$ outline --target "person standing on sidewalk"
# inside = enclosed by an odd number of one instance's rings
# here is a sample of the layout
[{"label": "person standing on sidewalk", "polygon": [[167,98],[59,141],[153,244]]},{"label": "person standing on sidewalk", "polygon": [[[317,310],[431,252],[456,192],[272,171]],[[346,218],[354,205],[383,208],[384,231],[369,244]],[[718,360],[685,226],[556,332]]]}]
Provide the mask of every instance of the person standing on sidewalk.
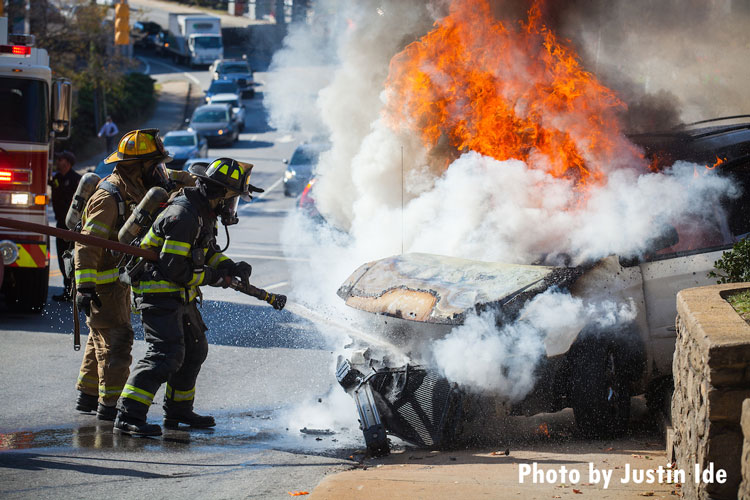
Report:
[{"label": "person standing on sidewalk", "polygon": [[187,188],[164,209],[143,239],[141,246],[159,253],[158,261],[147,264],[141,275],[134,278],[133,288],[137,308],[141,313],[148,348],[145,356],[136,365],[123,390],[117,405],[118,415],[112,431],[137,437],[162,435],[160,426],[147,423],[147,413],[160,386],[167,382],[163,407],[165,428],[177,428],[181,423],[197,429],[215,426],[214,417],[196,414],[193,409],[197,377],[209,350],[205,333],[207,328],[196,305],[200,293],[199,286],[206,285],[226,287],[235,275],[247,284],[253,268],[245,262],[234,262],[222,254],[216,242],[217,216],[225,226],[237,223],[236,209],[239,197],[249,202],[252,192],[263,192],[249,183],[252,166],[227,158],[220,158],[210,163],[194,163],[188,171],[197,176],[196,188]]},{"label": "person standing on sidewalk", "polygon": [[[73,168],[77,157],[70,151],[64,151],[55,155],[56,163],[56,171],[49,182],[51,189],[51,199],[57,228],[68,229],[65,223],[65,219],[81,177]],[[56,301],[67,301],[72,300],[71,281],[71,276],[66,274],[62,253],[73,248],[72,242],[59,238],[55,239],[59,267],[63,277],[64,289],[62,294],[51,296]]]},{"label": "person standing on sidewalk", "polygon": [[[114,420],[116,416],[115,405],[130,373],[131,353],[134,333],[131,324],[130,287],[119,280],[118,257],[101,247],[75,243],[75,256],[76,306],[86,314],[89,333],[76,387],[79,393],[75,409],[85,413],[95,411],[100,420]],[[144,129],[129,132],[123,136],[117,149],[103,161],[107,164],[115,164],[113,173],[101,181],[87,203],[81,221],[83,225],[80,233],[117,241],[119,230],[130,215],[130,211],[146,194],[149,188],[156,186],[171,188],[163,163],[170,160],[156,129]]]},{"label": "person standing on sidewalk", "polygon": [[98,134],[99,137],[104,137],[106,142],[106,150],[109,154],[109,152],[113,151],[115,142],[118,134],[119,130],[115,123],[114,123],[111,116],[107,116],[105,124],[101,128]]}]

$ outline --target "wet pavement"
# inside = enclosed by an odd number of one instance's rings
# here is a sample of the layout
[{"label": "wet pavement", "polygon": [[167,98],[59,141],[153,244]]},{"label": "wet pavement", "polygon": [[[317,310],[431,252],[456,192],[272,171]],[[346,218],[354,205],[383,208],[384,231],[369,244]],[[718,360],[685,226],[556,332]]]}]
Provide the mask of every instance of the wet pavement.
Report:
[{"label": "wet pavement", "polygon": [[[300,429],[313,426],[316,411],[327,408],[327,395],[335,380],[331,374],[332,352],[325,348],[326,341],[313,332],[306,321],[289,314],[275,316],[250,304],[205,305],[205,317],[227,317],[230,309],[241,311],[245,327],[243,331],[240,320],[231,331],[246,333],[214,338],[197,384],[196,411],[216,416],[217,426],[209,430],[167,430],[158,438],[136,438],[112,434],[112,424],[74,411],[76,377],[82,353],[72,350],[72,338],[63,326],[57,333],[55,315],[66,316],[66,305],[51,305],[43,317],[8,314],[0,330],[0,351],[4,352],[0,393],[0,498],[88,498],[100,495],[111,498],[174,498],[183,487],[191,498],[288,498],[289,491],[310,490],[329,472],[349,469],[354,462],[348,458],[360,444],[354,406],[347,406],[352,424],[331,434],[303,434]],[[149,412],[149,422],[161,423],[162,387]],[[145,351],[145,342],[135,341],[132,358],[139,359]],[[251,324],[265,324],[266,330],[252,329]]]}]

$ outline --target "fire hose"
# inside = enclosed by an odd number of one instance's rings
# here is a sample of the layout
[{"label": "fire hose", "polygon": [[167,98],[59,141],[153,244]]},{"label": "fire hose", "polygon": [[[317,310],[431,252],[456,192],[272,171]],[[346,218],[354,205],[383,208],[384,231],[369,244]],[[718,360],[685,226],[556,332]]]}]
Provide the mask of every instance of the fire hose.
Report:
[{"label": "fire hose", "polygon": [[[94,236],[81,234],[77,232],[40,224],[0,217],[0,226],[52,236],[70,241],[75,241],[83,244],[96,246],[108,249],[112,251],[139,257],[149,261],[158,261],[158,254],[154,251]],[[287,298],[283,295],[270,293],[260,288],[244,283],[235,277],[227,284],[230,288],[268,303],[276,310],[280,310],[285,307]],[[74,336],[74,350],[80,350],[80,334],[77,327]],[[78,323],[78,315],[76,310],[75,315],[75,322]]]}]

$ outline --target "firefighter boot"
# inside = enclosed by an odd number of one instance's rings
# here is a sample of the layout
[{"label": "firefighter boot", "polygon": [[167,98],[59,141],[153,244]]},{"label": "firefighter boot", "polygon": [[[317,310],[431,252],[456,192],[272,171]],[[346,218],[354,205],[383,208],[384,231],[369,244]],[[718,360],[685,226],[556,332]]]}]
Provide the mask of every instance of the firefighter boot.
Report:
[{"label": "firefighter boot", "polygon": [[97,419],[99,420],[114,421],[117,416],[117,408],[114,406],[107,406],[100,403],[97,408]]},{"label": "firefighter boot", "polygon": [[130,419],[121,413],[119,413],[115,420],[113,428],[113,432],[117,434],[127,434],[135,437],[158,436],[162,434],[161,427],[155,424],[150,424],[143,420],[136,420]]},{"label": "firefighter boot", "polygon": [[195,413],[190,405],[173,404],[169,406],[165,405],[164,410],[164,419],[163,423],[166,428],[173,429],[177,429],[180,423],[187,425],[193,428],[210,428],[215,426],[215,419],[211,416],[203,416]]},{"label": "firefighter boot", "polygon": [[75,409],[80,412],[85,413],[89,413],[97,410],[98,401],[98,397],[94,396],[81,392],[80,391],[76,403]]}]

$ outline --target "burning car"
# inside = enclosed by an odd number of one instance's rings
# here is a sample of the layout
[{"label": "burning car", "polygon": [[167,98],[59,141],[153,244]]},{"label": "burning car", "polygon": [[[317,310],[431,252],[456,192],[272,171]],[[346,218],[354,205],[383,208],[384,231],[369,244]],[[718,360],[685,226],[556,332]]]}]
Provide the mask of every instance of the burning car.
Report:
[{"label": "burning car", "polygon": [[713,283],[707,274],[724,251],[750,232],[748,216],[750,168],[750,124],[729,118],[701,122],[664,133],[630,137],[652,158],[686,159],[730,177],[743,194],[707,216],[714,223],[699,230],[685,222],[651,239],[646,252],[635,256],[613,256],[576,266],[521,265],[474,261],[428,254],[402,254],[366,263],[353,272],[337,293],[365,321],[367,336],[355,339],[347,357],[339,357],[336,376],[342,387],[354,398],[367,447],[375,454],[388,453],[388,433],[417,445],[434,448],[449,445],[459,434],[469,408],[467,391],[431,364],[431,347],[478,313],[494,311],[497,329],[523,319],[524,307],[534,298],[550,290],[560,290],[582,300],[604,297],[616,304],[631,304],[635,310],[630,320],[604,327],[592,321],[575,330],[554,331],[543,338],[543,353],[533,369],[534,387],[518,399],[496,395],[510,415],[529,415],[572,407],[578,429],[586,435],[601,437],[619,434],[627,430],[631,396],[646,393],[653,403],[661,396],[659,389],[670,386],[675,337],[676,293],[681,289]]}]

